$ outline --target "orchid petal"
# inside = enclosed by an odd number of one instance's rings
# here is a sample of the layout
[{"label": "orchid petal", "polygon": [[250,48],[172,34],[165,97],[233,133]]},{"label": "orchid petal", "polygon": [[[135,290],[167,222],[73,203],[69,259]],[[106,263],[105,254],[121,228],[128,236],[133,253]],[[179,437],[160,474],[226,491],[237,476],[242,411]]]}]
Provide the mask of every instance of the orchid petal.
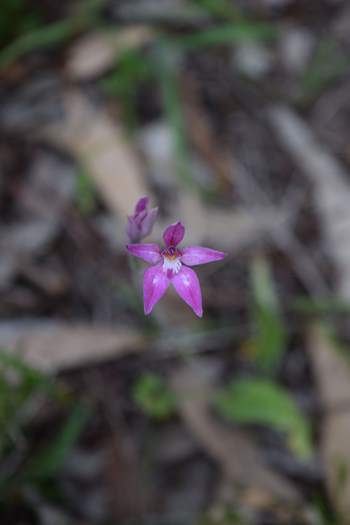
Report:
[{"label": "orchid petal", "polygon": [[197,276],[195,272],[191,269],[183,265],[180,272],[173,277],[171,281],[175,289],[178,294],[193,310],[197,316],[202,317],[203,313],[202,304],[202,300],[200,284]]},{"label": "orchid petal", "polygon": [[220,260],[224,258],[226,254],[223,252],[204,247],[198,246],[190,246],[183,249],[182,252],[181,261],[185,264],[189,266],[193,266],[201,264],[204,264]]},{"label": "orchid petal", "polygon": [[140,240],[139,228],[133,216],[128,216],[127,219],[128,219],[128,223],[126,228],[126,232],[128,237],[132,242],[136,242]]},{"label": "orchid petal", "polygon": [[157,266],[152,266],[145,271],[144,276],[143,288],[144,296],[144,311],[146,315],[151,312],[155,304],[159,301],[166,291],[170,283],[169,280],[165,274],[162,269],[162,265],[155,265]]},{"label": "orchid petal", "polygon": [[185,228],[181,222],[177,222],[177,223],[172,224],[166,228],[163,234],[163,238],[166,245],[168,247],[172,246],[175,247],[183,240],[185,232]]},{"label": "orchid petal", "polygon": [[147,215],[147,210],[142,210],[144,211],[139,212],[133,216],[133,219],[139,230],[141,229],[143,221],[146,219]]},{"label": "orchid petal", "polygon": [[145,196],[143,197],[141,197],[136,204],[135,209],[135,213],[139,213],[145,210],[146,210],[149,201],[149,197]]},{"label": "orchid petal", "polygon": [[133,255],[140,258],[149,263],[154,264],[160,261],[161,257],[159,246],[155,244],[130,244],[126,246],[126,247],[129,252]]},{"label": "orchid petal", "polygon": [[146,237],[150,234],[152,230],[158,214],[158,207],[157,207],[150,210],[149,211],[146,216],[143,220],[141,226],[141,236],[142,238]]}]

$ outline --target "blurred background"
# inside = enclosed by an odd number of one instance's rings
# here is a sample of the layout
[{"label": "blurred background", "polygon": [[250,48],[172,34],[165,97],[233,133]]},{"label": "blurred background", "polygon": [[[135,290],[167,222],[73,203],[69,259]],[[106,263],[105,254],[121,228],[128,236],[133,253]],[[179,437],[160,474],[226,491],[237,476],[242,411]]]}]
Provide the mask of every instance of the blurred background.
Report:
[{"label": "blurred background", "polygon": [[[344,525],[350,524],[350,323],[350,4],[345,0],[75,0],[1,0],[0,19],[0,521],[5,525]],[[201,320],[170,290],[148,318],[143,315],[142,274],[145,264],[129,260],[125,249],[127,216],[132,214],[139,197],[146,195],[159,210],[158,221],[146,242],[160,242],[163,227],[180,219],[187,229],[184,244],[206,245],[229,254],[223,261],[198,268],[205,314]]]}]

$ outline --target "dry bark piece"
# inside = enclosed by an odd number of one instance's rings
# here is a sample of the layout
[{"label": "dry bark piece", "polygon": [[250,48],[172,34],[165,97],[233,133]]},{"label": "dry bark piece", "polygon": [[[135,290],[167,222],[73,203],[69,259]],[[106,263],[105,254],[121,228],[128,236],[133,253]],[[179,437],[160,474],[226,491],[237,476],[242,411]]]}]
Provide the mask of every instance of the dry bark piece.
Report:
[{"label": "dry bark piece", "polygon": [[[317,325],[311,328],[308,335],[308,350],[311,357],[316,381],[322,405],[325,410],[321,423],[321,453],[326,474],[326,481],[331,499],[338,512],[346,518],[350,515],[350,414],[348,409],[350,405],[350,365],[346,361],[346,357],[340,354],[340,350],[336,348],[334,344],[321,326]],[[345,519],[344,523],[349,522]]]},{"label": "dry bark piece", "polygon": [[234,428],[227,428],[210,414],[208,404],[212,389],[211,383],[204,375],[200,367],[187,367],[176,369],[171,378],[171,384],[178,400],[179,411],[187,426],[202,447],[218,464],[225,479],[230,481],[236,488],[242,490],[244,497],[248,498],[252,490],[259,492],[264,500],[271,502],[282,501],[292,506],[301,502],[300,496],[293,485],[271,470],[265,465],[258,449],[245,433]]},{"label": "dry bark piece", "polygon": [[21,355],[30,366],[49,372],[54,372],[95,363],[133,353],[141,351],[145,346],[145,339],[136,332],[121,327],[113,328],[102,326],[90,326],[83,324],[69,324],[41,320],[37,321],[12,321],[0,323],[0,347]]}]

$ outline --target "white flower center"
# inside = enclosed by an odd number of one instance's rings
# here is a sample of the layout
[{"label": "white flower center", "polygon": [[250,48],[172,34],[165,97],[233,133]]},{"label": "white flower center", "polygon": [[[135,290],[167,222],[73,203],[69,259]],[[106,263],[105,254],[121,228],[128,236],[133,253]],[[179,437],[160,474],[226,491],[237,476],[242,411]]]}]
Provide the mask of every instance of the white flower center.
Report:
[{"label": "white flower center", "polygon": [[178,258],[169,258],[166,256],[163,257],[163,270],[166,274],[167,273],[169,269],[172,273],[177,274],[180,270],[182,265],[180,259]]}]

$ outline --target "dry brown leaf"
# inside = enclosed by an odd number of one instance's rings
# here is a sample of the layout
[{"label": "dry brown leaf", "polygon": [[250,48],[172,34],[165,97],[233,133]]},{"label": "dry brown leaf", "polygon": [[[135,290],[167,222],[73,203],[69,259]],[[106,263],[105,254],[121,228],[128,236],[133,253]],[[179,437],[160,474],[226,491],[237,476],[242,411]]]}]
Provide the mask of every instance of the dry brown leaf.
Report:
[{"label": "dry brown leaf", "polygon": [[67,149],[86,170],[93,179],[102,197],[113,213],[123,218],[133,210],[136,202],[144,194],[150,195],[150,191],[146,189],[141,166],[135,153],[125,137],[121,125],[113,121],[103,108],[94,106],[82,93],[76,90],[65,93],[65,118],[59,123],[54,124],[44,130],[41,134]]},{"label": "dry brown leaf", "polygon": [[18,322],[0,322],[0,347],[7,349],[21,355],[28,364],[36,368],[50,372],[54,372],[99,362],[132,353],[141,351],[145,345],[145,339],[136,332],[121,327],[115,328],[77,324],[73,325],[46,321]]},{"label": "dry brown leaf", "polygon": [[72,78],[82,80],[89,80],[102,74],[113,65],[117,63],[119,57],[126,50],[138,48],[151,41],[154,36],[154,32],[148,26],[140,26],[130,27],[116,31],[111,32],[103,31],[93,33],[89,33],[80,38],[70,50],[66,67],[67,72]]},{"label": "dry brown leaf", "polygon": [[292,484],[271,470],[264,462],[258,449],[245,433],[235,428],[227,428],[210,414],[208,403],[212,388],[211,381],[205,376],[201,367],[193,365],[175,369],[171,378],[171,385],[177,397],[180,413],[187,426],[202,447],[218,464],[225,479],[229,480],[237,489],[241,489],[247,498],[251,490],[258,490],[264,497],[264,501],[282,500],[289,504],[293,505],[300,500],[300,496]]},{"label": "dry brown leaf", "polygon": [[[308,344],[308,350],[312,360],[313,367],[321,401],[325,411],[321,426],[321,452],[326,473],[326,481],[330,496],[336,508],[342,516],[347,518],[350,514],[350,380],[350,366],[344,358],[321,326],[313,326],[309,333]],[[347,519],[343,522],[348,523]]]},{"label": "dry brown leaf", "polygon": [[257,206],[248,210],[245,207],[234,212],[228,212],[215,209],[207,216],[207,220],[205,226],[205,238],[210,239],[217,247],[218,243],[224,248],[238,249],[253,243],[260,242],[263,237],[272,237],[275,230],[281,228],[281,224],[286,224],[288,217],[288,212],[282,209],[261,206]]},{"label": "dry brown leaf", "polygon": [[329,248],[329,252],[334,259],[338,269],[338,276],[337,288],[339,296],[345,300],[350,300],[350,195],[349,174],[343,167],[339,161],[319,143],[307,124],[290,109],[283,106],[271,107],[267,115],[276,131],[276,135],[284,147],[288,151],[305,175],[308,176],[313,185],[315,197],[314,201],[318,209],[326,240]]}]

